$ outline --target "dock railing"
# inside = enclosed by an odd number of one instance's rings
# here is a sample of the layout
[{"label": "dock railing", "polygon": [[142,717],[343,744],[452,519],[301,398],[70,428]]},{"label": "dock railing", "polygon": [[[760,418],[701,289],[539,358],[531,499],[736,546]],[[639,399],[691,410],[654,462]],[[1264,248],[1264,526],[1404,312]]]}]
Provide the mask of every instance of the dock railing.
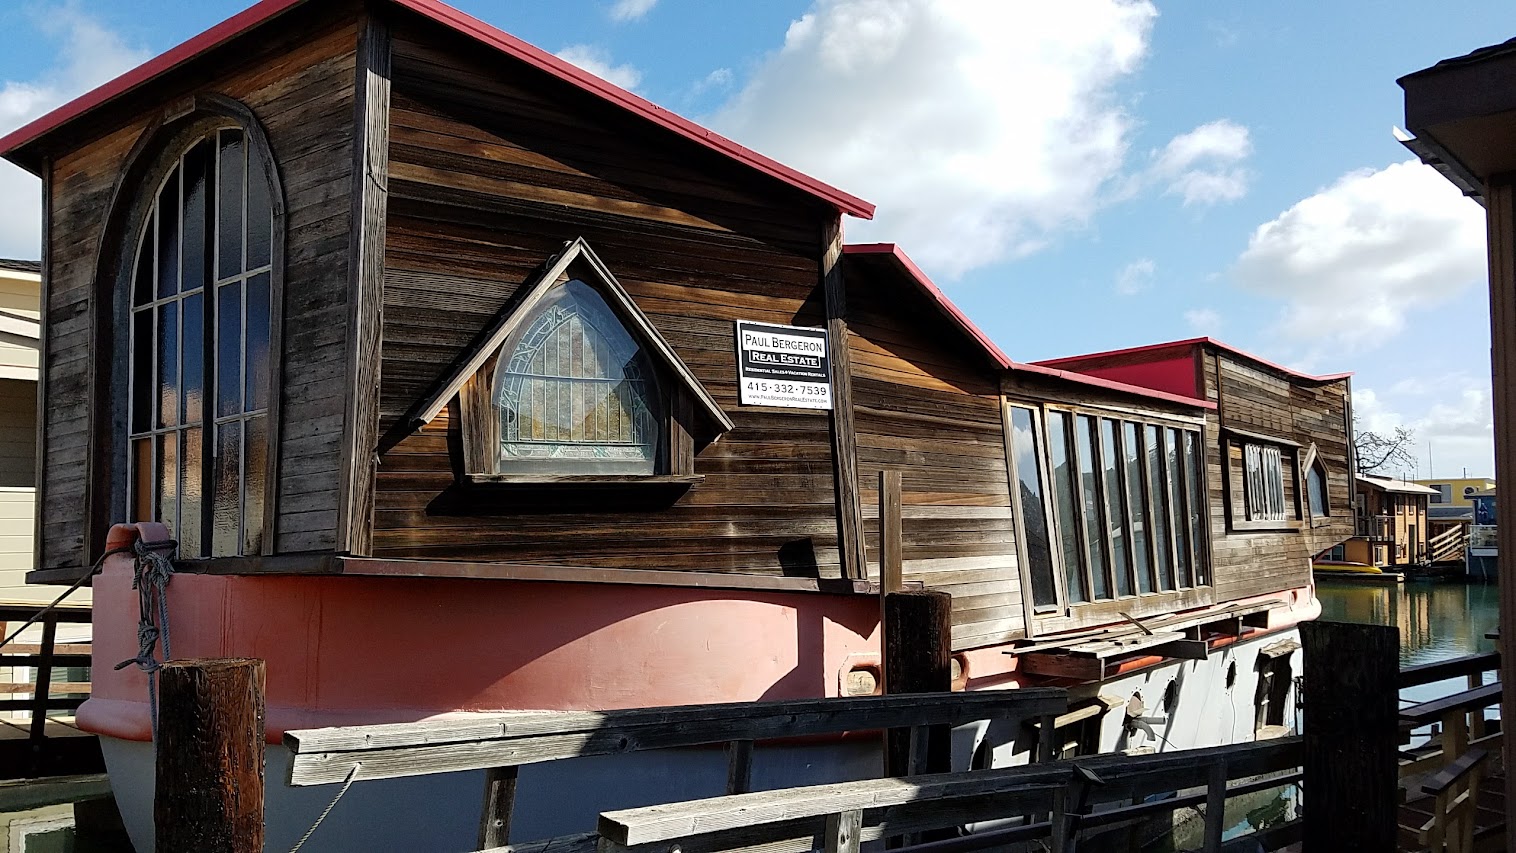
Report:
[{"label": "dock railing", "polygon": [[[18,603],[0,603],[0,639],[6,635],[4,626],[20,624],[35,618],[40,628],[40,642],[24,643],[17,640],[0,647],[0,711],[8,715],[17,712],[28,713],[29,719],[0,722],[10,728],[23,727],[27,730],[25,761],[0,771],[0,778],[45,775],[49,766],[48,731],[49,715],[55,712],[76,710],[84,701],[91,688],[89,681],[53,681],[55,671],[62,668],[90,667],[90,647],[86,644],[57,644],[59,623],[86,624],[92,621],[91,608],[75,606],[46,609],[42,604]],[[23,678],[16,675],[18,669],[30,674]]]},{"label": "dock railing", "polygon": [[1452,527],[1430,538],[1427,543],[1427,556],[1430,563],[1460,562],[1465,559],[1468,540],[1468,527],[1460,524]]}]

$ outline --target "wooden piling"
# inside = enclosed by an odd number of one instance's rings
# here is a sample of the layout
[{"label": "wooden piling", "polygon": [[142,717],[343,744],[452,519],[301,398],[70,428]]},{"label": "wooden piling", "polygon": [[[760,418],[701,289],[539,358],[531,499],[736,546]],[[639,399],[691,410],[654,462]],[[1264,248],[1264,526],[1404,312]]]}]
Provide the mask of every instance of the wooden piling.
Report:
[{"label": "wooden piling", "polygon": [[[952,686],[950,645],[951,595],[940,591],[901,591],[885,595],[884,617],[884,676],[887,694],[949,692]],[[917,772],[946,772],[950,770],[950,732],[946,726],[928,727],[924,742],[926,752],[924,760],[911,761],[910,729],[890,730],[887,742],[886,775],[902,776]]]},{"label": "wooden piling", "polygon": [[1304,850],[1392,851],[1396,849],[1399,635],[1396,627],[1316,621],[1301,625],[1304,656],[1303,724]]},{"label": "wooden piling", "polygon": [[208,853],[262,853],[264,842],[263,812],[265,723],[265,665],[261,659],[206,659],[168,662],[159,670],[159,708],[155,800],[156,849],[161,853],[180,853],[193,850]]}]

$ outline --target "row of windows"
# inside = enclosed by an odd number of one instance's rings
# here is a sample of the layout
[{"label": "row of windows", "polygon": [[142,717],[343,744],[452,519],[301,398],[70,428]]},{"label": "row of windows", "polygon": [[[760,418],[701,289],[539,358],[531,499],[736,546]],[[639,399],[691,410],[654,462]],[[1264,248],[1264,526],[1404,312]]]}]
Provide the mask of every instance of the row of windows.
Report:
[{"label": "row of windows", "polygon": [[1034,611],[1047,612],[1063,606],[1206,585],[1208,554],[1200,437],[1194,430],[1051,409],[1046,411],[1014,404],[1010,408],[1015,477],[1025,539],[1025,553]]}]

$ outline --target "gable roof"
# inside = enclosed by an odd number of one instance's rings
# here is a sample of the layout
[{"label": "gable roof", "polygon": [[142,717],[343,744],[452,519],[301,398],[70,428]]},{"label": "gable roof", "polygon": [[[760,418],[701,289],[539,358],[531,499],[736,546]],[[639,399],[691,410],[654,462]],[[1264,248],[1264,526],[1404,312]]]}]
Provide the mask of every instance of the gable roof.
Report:
[{"label": "gable roof", "polygon": [[1019,363],[1010,358],[937,287],[898,245],[890,243],[844,245],[844,256],[888,258],[898,277],[930,300],[944,317],[961,332],[964,337],[986,357],[992,367],[1010,372],[1043,376],[1090,387],[1202,409],[1214,409],[1216,404],[1195,398],[1035,364]]},{"label": "gable roof", "polygon": [[[526,63],[595,96],[609,104],[821,200],[841,212],[865,219],[873,218],[874,205],[743,146],[482,21],[436,0],[371,0],[406,8],[511,58]],[[263,0],[158,56],[0,138],[0,155],[11,159],[18,150],[103,105],[153,81],[197,57],[243,35],[310,0]]]},{"label": "gable roof", "polygon": [[412,424],[429,423],[500,347],[547,292],[578,262],[586,265],[603,286],[602,294],[647,350],[650,357],[669,371],[691,396],[698,411],[706,416],[720,434],[732,430],[735,425],[635,303],[582,237],[566,243],[561,251],[548,261],[540,275],[524,284],[521,290],[502,310],[491,327],[483,333],[431,395],[416,410]]},{"label": "gable roof", "polygon": [[1364,474],[1358,474],[1357,479],[1360,484],[1384,492],[1418,495],[1436,495],[1441,493],[1436,490],[1410,482],[1387,477],[1382,477]]},{"label": "gable roof", "polygon": [[1157,357],[1179,350],[1204,345],[1215,347],[1232,355],[1303,381],[1319,383],[1341,380],[1353,376],[1351,372],[1320,375],[1312,375],[1283,366],[1208,336],[1188,339],[1037,361],[1037,365],[1063,368],[1076,371],[1087,365],[1114,357],[1151,355]]}]

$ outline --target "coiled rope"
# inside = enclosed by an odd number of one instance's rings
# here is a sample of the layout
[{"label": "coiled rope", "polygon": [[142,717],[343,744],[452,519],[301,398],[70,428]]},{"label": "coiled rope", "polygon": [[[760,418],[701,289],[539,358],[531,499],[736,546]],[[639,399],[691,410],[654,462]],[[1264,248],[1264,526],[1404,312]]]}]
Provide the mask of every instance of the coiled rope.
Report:
[{"label": "coiled rope", "polygon": [[171,643],[167,599],[167,588],[174,572],[172,558],[178,544],[175,540],[147,543],[138,538],[132,547],[136,556],[133,585],[139,596],[139,621],[138,630],[139,650],[137,656],[117,664],[114,669],[119,670],[134,664],[147,675],[148,699],[153,740],[157,741],[158,729],[157,674],[163,663],[157,659],[155,650],[161,638],[164,662],[171,659]]}]

